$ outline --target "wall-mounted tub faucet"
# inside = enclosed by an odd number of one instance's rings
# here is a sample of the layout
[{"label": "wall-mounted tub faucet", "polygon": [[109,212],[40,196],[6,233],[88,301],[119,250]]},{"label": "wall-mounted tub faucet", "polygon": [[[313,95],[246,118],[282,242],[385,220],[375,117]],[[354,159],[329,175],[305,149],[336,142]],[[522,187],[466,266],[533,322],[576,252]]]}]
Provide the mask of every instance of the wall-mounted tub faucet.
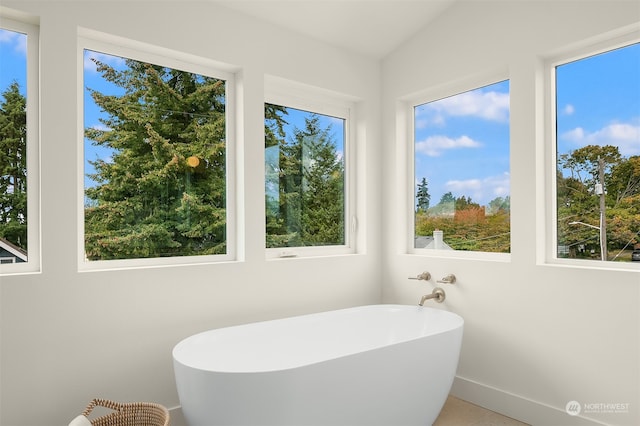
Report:
[{"label": "wall-mounted tub faucet", "polygon": [[437,283],[453,284],[456,282],[456,278],[454,274],[448,274],[440,280],[437,281]]},{"label": "wall-mounted tub faucet", "polygon": [[423,280],[427,281],[431,279],[431,275],[429,272],[425,271],[415,277],[409,277],[409,279],[414,280]]},{"label": "wall-mounted tub faucet", "polygon": [[422,297],[419,303],[419,306],[423,306],[423,305],[426,300],[433,299],[438,303],[442,303],[445,300],[446,296],[444,291],[442,288],[436,287],[432,292],[431,294],[426,295],[422,296]]}]

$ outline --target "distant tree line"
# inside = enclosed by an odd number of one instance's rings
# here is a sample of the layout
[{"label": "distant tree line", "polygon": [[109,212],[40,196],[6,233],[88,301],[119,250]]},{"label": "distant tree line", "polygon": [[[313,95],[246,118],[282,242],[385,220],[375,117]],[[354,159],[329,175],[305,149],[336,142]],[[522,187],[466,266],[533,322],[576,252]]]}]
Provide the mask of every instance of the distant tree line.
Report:
[{"label": "distant tree line", "polygon": [[[557,168],[557,228],[559,256],[578,258],[599,258],[600,252],[598,231],[600,216],[600,203],[596,188],[602,184],[599,180],[599,163],[604,162],[604,196],[608,260],[629,261],[631,249],[640,245],[640,156],[623,157],[616,146],[606,145],[602,146],[590,145],[559,156]],[[510,197],[498,197],[482,207],[466,196],[454,197],[451,192],[445,193],[436,205],[431,206],[427,180],[422,178],[416,189],[415,236],[430,236],[435,229],[443,230],[445,242],[455,249],[462,250],[497,252],[509,252]]]},{"label": "distant tree line", "polygon": [[416,195],[415,236],[431,236],[436,229],[443,231],[445,242],[455,250],[461,250],[491,252],[510,252],[510,197],[496,197],[486,206],[482,206],[467,196],[456,197],[450,192],[443,194],[439,202],[435,205],[430,207],[430,198],[427,179],[423,177],[417,187]]}]

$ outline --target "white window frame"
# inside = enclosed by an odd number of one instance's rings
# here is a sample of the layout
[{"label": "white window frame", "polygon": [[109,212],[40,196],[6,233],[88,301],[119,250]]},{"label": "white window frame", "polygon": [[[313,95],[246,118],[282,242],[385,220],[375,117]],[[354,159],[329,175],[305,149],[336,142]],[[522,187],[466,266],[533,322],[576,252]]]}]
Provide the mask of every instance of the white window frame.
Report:
[{"label": "white window frame", "polygon": [[344,147],[345,168],[344,201],[345,245],[294,247],[266,248],[266,228],[265,232],[265,250],[267,259],[290,259],[310,257],[342,255],[353,254],[357,252],[357,236],[358,222],[356,211],[356,169],[357,165],[355,153],[356,139],[356,99],[350,96],[314,87],[273,76],[265,75],[265,94],[264,103],[272,104],[344,119],[345,124]]},{"label": "white window frame", "polygon": [[0,9],[0,16],[2,16],[2,28],[13,31],[27,34],[27,97],[26,101],[27,127],[27,238],[28,246],[27,261],[22,263],[0,264],[0,275],[5,275],[29,273],[39,273],[41,269],[40,185],[40,169],[39,90],[39,28],[36,20],[32,20],[28,23],[22,20],[14,20],[10,14],[6,14]]},{"label": "white window frame", "polygon": [[543,58],[544,68],[544,105],[546,112],[544,120],[544,141],[548,141],[543,147],[538,146],[539,151],[543,152],[544,164],[539,164],[538,169],[544,177],[544,197],[539,197],[543,202],[538,202],[538,216],[544,218],[544,230],[538,243],[537,263],[542,264],[590,269],[619,270],[640,270],[639,262],[621,262],[581,259],[557,258],[557,192],[556,188],[557,146],[556,120],[557,116],[556,105],[556,67],[640,42],[640,24],[636,24],[587,40],[579,45],[568,47]]},{"label": "white window frame", "polygon": [[[77,60],[78,80],[77,92],[78,106],[78,141],[79,145],[77,162],[78,170],[78,254],[77,260],[79,272],[120,269],[159,267],[178,265],[187,265],[238,261],[237,227],[239,223],[237,201],[237,190],[236,133],[236,81],[233,67],[212,60],[87,29],[80,28],[78,34]],[[104,260],[89,261],[85,258],[84,235],[84,111],[84,50],[91,50],[215,78],[225,80],[226,92],[225,102],[226,152],[226,254]]]},{"label": "white window frame", "polygon": [[[405,196],[404,207],[406,224],[404,242],[406,254],[430,257],[468,259],[503,262],[511,262],[511,253],[501,253],[455,250],[414,248],[415,234],[415,108],[421,105],[443,99],[504,81],[510,81],[509,71],[501,68],[479,73],[473,76],[449,83],[427,89],[404,98],[399,101],[396,109],[397,129],[396,136],[399,141],[407,141],[403,144],[397,144],[402,147],[398,153],[399,163],[406,172],[404,179]],[[513,229],[513,216],[510,216],[510,229]],[[510,146],[513,140],[510,136]],[[511,248],[514,242],[511,238]],[[510,147],[510,156],[512,151]]]}]

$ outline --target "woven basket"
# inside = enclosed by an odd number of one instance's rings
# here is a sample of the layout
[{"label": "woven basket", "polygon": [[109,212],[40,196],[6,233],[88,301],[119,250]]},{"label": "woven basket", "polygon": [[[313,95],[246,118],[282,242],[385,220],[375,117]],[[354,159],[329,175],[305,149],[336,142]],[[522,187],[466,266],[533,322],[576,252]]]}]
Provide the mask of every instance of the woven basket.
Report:
[{"label": "woven basket", "polygon": [[99,406],[114,410],[114,412],[98,417],[90,421],[92,426],[169,426],[170,422],[170,418],[168,410],[164,406],[154,403],[139,402],[131,403],[120,403],[104,399],[93,399],[82,414],[87,418],[95,407]]}]

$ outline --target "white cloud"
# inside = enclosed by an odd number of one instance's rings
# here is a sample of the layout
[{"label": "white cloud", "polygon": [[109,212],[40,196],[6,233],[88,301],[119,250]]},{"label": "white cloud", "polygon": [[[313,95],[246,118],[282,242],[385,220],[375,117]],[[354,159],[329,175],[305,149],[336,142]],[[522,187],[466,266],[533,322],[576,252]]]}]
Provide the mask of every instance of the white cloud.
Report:
[{"label": "white cloud", "polygon": [[27,47],[27,38],[24,34],[4,29],[0,29],[0,44],[7,44],[13,47],[15,51],[26,55]]},{"label": "white cloud", "polygon": [[456,196],[470,196],[473,201],[483,205],[497,197],[504,197],[510,195],[510,174],[506,172],[500,175],[486,177],[481,179],[479,178],[463,180],[450,180],[446,182],[445,186],[447,190],[452,192]]},{"label": "white cloud", "polygon": [[463,194],[480,191],[482,186],[482,183],[480,179],[468,179],[466,180],[451,180],[447,181],[445,185],[448,190],[455,194]]},{"label": "white cloud", "polygon": [[566,132],[561,135],[562,139],[578,143],[583,141],[585,137],[585,133],[583,128],[579,127],[572,130]]},{"label": "white cloud", "polygon": [[565,115],[573,115],[575,111],[574,105],[568,104],[562,109],[562,114]]},{"label": "white cloud", "polygon": [[437,101],[425,105],[425,110],[431,110],[443,115],[454,116],[471,116],[493,121],[504,122],[508,120],[509,114],[509,94],[492,91],[486,92],[475,90],[453,96]]},{"label": "white cloud", "polygon": [[415,129],[423,129],[427,128],[428,124],[428,122],[426,119],[418,118],[417,118],[414,123]]},{"label": "white cloud", "polygon": [[610,145],[617,146],[620,152],[623,156],[640,155],[640,125],[627,123],[613,123],[591,133],[580,127],[574,129],[566,132],[561,135],[561,139],[574,143],[578,146],[593,145]]},{"label": "white cloud", "polygon": [[125,65],[125,59],[120,57],[114,56],[93,51],[87,50],[84,56],[84,70],[92,72],[97,72],[97,68],[95,62],[91,59],[95,59],[101,62],[111,65],[115,67],[121,67]]},{"label": "white cloud", "polygon": [[425,129],[429,127],[445,127],[446,123],[444,115],[438,112],[432,113],[433,112],[428,112],[424,109],[418,109],[416,115],[414,125],[416,129]]},{"label": "white cloud", "polygon": [[436,136],[431,136],[422,141],[416,142],[415,147],[416,152],[432,157],[436,157],[441,155],[443,151],[452,149],[469,148],[477,148],[482,146],[482,144],[466,136],[462,136],[455,139],[442,135],[434,135]]}]

